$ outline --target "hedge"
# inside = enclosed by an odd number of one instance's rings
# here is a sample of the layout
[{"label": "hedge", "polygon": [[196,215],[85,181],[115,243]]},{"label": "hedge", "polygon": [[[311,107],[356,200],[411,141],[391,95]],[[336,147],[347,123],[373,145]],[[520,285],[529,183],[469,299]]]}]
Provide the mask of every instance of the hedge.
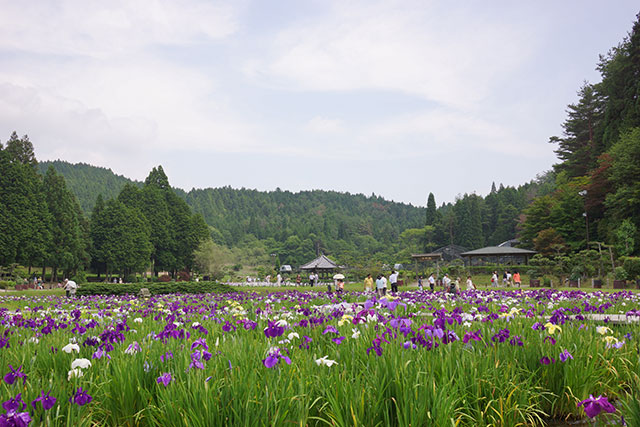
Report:
[{"label": "hedge", "polygon": [[170,283],[131,283],[121,284],[99,283],[92,283],[82,284],[77,291],[77,296],[102,295],[122,295],[126,294],[133,295],[137,295],[142,288],[147,288],[152,295],[179,293],[185,294],[222,293],[235,292],[236,290],[229,286],[215,282],[172,282]]}]

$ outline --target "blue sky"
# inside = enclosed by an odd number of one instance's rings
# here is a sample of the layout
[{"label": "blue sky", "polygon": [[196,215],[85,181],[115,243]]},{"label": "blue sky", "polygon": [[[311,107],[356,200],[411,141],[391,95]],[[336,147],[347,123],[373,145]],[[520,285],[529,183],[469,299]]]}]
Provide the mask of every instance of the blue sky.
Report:
[{"label": "blue sky", "polygon": [[495,1],[440,2],[432,1],[253,1],[217,2],[193,0],[12,2],[0,0],[0,138],[4,142],[13,130],[31,137],[39,160],[60,159],[97,165],[134,179],[143,179],[154,165],[162,164],[172,185],[186,189],[225,186],[296,191],[321,189],[380,195],[391,200],[424,205],[429,192],[433,192],[439,205],[465,193],[487,194],[492,182],[518,186],[550,168],[556,159],[547,138],[560,133],[566,109],[584,80],[598,82],[597,57],[622,41],[640,9],[634,1],[549,1],[529,2]]}]

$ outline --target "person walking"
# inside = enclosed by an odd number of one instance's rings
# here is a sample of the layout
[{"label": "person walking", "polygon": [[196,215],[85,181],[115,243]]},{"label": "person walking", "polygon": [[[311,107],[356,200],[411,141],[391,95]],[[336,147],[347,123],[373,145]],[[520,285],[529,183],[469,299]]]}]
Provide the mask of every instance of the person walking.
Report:
[{"label": "person walking", "polygon": [[377,292],[379,297],[382,297],[386,295],[386,280],[383,275],[378,275],[376,281],[376,286]]},{"label": "person walking", "polygon": [[513,277],[514,283],[519,287],[521,287],[521,277],[519,272],[517,271],[515,271]]},{"label": "person walking", "polygon": [[492,276],[491,279],[491,287],[497,287],[498,285],[498,280],[497,271],[494,271]]},{"label": "person walking", "polygon": [[435,273],[431,273],[428,279],[429,284],[431,292],[434,292],[435,288],[435,284],[436,282],[435,277]]},{"label": "person walking", "polygon": [[364,288],[365,292],[369,292],[372,291],[373,286],[373,282],[374,282],[371,274],[368,274],[366,278],[364,280]]},{"label": "person walking", "polygon": [[391,284],[391,290],[393,293],[397,293],[398,291],[398,287],[397,283],[398,279],[398,273],[394,270],[392,270],[392,272],[389,277],[389,281]]},{"label": "person walking", "polygon": [[418,278],[418,286],[419,290],[423,291],[423,277],[421,274]]}]

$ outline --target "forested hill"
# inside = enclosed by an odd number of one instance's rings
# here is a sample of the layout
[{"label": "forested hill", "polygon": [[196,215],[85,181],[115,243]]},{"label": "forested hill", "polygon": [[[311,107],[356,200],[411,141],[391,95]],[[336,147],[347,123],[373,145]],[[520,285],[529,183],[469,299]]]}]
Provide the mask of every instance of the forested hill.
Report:
[{"label": "forested hill", "polygon": [[110,169],[98,167],[83,163],[73,164],[60,160],[54,161],[43,161],[37,164],[41,174],[44,175],[51,164],[54,167],[57,173],[65,177],[67,186],[76,197],[79,204],[86,216],[89,216],[95,204],[97,195],[100,193],[105,200],[116,198],[125,184],[129,183],[138,187],[142,187],[142,182],[138,182],[114,173]]},{"label": "forested hill", "polygon": [[[238,247],[248,252],[260,247],[260,257],[274,252],[282,263],[300,264],[319,251],[333,255],[344,263],[407,261],[410,253],[420,252],[453,243],[472,249],[491,244],[496,244],[516,237],[519,214],[535,197],[546,193],[553,185],[553,174],[548,174],[518,188],[494,186],[485,198],[472,193],[463,195],[452,204],[442,204],[438,209],[433,195],[429,194],[426,208],[388,201],[380,197],[318,190],[294,193],[279,190],[268,192],[230,187],[197,189],[186,192],[180,189],[173,189],[195,212],[203,215],[215,243],[231,248]],[[51,164],[66,179],[68,187],[75,193],[86,215],[90,214],[98,193],[106,199],[117,197],[125,183],[142,184],[114,174],[110,170],[83,164],[74,165],[66,162],[41,162],[38,166],[44,170]]]}]

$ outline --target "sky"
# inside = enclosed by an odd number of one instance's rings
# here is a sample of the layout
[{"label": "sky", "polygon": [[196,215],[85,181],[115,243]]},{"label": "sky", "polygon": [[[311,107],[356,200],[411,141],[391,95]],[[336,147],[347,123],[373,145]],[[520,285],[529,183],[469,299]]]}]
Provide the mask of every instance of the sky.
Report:
[{"label": "sky", "polygon": [[21,2],[0,0],[0,141],[5,142],[13,131],[30,137],[39,161],[59,159],[105,167],[132,179],[143,180],[154,166],[162,165],[172,186],[186,189],[228,186],[269,191],[277,189],[296,191],[319,189],[379,196],[423,207],[431,191],[439,205],[466,193],[488,194],[492,183],[519,186],[550,169],[556,160],[548,137],[561,134],[567,105],[577,101],[576,93],[585,80],[594,83],[601,79],[595,68],[599,57],[628,35],[639,9],[637,1],[450,1],[239,0],[227,2],[196,0],[49,0]]}]

